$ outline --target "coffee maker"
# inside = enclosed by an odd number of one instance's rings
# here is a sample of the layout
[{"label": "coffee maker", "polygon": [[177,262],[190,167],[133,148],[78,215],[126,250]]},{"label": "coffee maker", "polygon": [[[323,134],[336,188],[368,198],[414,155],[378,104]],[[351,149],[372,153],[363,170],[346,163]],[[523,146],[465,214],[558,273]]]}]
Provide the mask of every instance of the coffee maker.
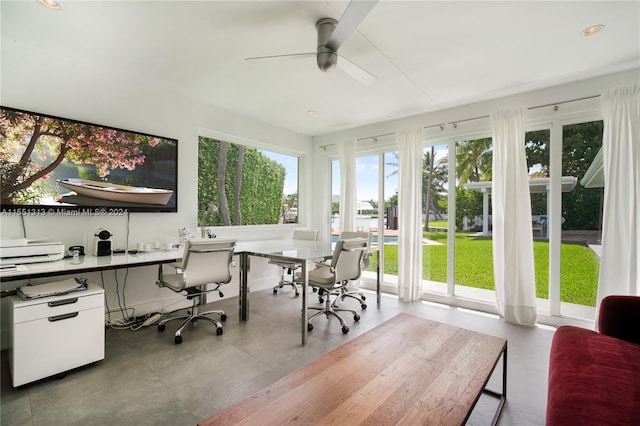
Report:
[{"label": "coffee maker", "polygon": [[102,229],[98,229],[94,235],[93,248],[93,256],[108,256],[112,254],[111,247],[111,239],[112,235],[109,231]]}]

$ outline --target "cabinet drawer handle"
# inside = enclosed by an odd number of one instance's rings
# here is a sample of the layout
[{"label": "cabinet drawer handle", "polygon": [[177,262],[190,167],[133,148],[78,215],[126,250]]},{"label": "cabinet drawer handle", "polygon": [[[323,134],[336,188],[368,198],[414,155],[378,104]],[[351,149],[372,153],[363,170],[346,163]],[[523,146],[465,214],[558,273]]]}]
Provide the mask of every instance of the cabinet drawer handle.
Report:
[{"label": "cabinet drawer handle", "polygon": [[51,307],[55,307],[70,304],[76,303],[78,300],[78,298],[71,298],[69,299],[60,300],[58,301],[48,302],[48,306]]},{"label": "cabinet drawer handle", "polygon": [[77,317],[79,314],[79,312],[74,312],[72,313],[64,314],[56,316],[50,317],[48,318],[49,322],[54,322]]}]

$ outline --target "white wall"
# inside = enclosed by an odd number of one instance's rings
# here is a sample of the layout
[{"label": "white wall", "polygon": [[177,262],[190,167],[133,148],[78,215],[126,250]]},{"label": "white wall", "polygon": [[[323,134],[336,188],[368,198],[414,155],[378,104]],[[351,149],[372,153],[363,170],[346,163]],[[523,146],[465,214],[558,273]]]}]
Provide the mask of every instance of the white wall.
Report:
[{"label": "white wall", "polygon": [[[96,228],[105,228],[113,233],[113,248],[127,247],[126,237],[129,232],[129,247],[135,246],[136,242],[163,240],[169,236],[177,236],[178,227],[186,226],[197,233],[197,145],[198,129],[207,129],[274,146],[302,156],[301,170],[311,170],[311,138],[215,107],[194,101],[150,81],[129,81],[121,75],[111,74],[88,63],[81,69],[67,69],[63,58],[8,40],[2,40],[0,103],[5,106],[178,139],[179,154],[178,213],[131,213],[129,225],[126,216],[115,217],[95,216],[69,217],[47,216],[24,216],[27,238],[47,236],[53,237],[67,245],[81,244],[89,248]],[[160,289],[155,285],[156,267],[133,268],[128,271],[126,293],[127,306],[137,307],[136,315],[156,310],[181,298],[166,289]],[[279,227],[221,228],[214,230],[217,235],[235,237],[242,240],[279,237],[292,231],[292,225]],[[0,218],[0,238],[23,236],[21,218],[3,214]],[[262,278],[262,282],[252,282],[252,290],[273,285],[277,278],[276,268],[269,268],[267,273],[258,274],[260,262],[253,262],[251,276]],[[115,292],[115,272],[110,271],[103,274],[110,309],[117,306]],[[300,199],[301,223],[308,222],[311,199]],[[237,276],[225,292],[226,298],[237,293]],[[24,284],[20,282],[6,282],[1,284],[3,291]],[[310,179],[306,176],[301,183],[301,191],[310,191]],[[120,271],[117,278],[121,289],[125,276],[125,271]],[[89,277],[101,282],[102,276],[96,273]],[[3,309],[3,329],[6,324],[6,309]]]}]

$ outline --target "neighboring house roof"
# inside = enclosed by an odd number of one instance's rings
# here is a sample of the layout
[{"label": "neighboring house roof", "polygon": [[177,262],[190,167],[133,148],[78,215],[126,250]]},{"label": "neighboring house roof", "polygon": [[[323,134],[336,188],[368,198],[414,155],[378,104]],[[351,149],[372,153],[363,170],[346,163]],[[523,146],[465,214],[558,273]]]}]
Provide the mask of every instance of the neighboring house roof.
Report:
[{"label": "neighboring house roof", "polygon": [[[550,183],[550,178],[534,178],[529,180],[530,189],[530,193],[543,193],[548,191]],[[479,192],[491,192],[492,183],[490,180],[485,182],[470,182],[465,185],[465,189],[470,189]],[[577,183],[577,177],[569,176],[562,176],[562,192],[571,192],[575,187]]]},{"label": "neighboring house roof", "polygon": [[579,183],[586,188],[600,188],[604,187],[605,182],[603,166],[603,151],[601,147],[593,161],[585,173],[583,177]]}]

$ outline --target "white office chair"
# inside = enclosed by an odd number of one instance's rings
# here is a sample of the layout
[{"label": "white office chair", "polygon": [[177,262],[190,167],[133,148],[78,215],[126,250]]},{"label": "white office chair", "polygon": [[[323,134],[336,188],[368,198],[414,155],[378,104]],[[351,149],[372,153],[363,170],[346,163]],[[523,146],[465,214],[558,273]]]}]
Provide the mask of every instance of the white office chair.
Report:
[{"label": "white office chair", "polygon": [[[346,240],[339,240],[336,244],[330,264],[322,263],[317,263],[317,268],[309,272],[308,277],[308,285],[322,289],[326,296],[325,307],[308,307],[320,311],[308,318],[307,330],[312,332],[313,326],[311,320],[320,315],[325,314],[327,318],[331,315],[335,316],[340,322],[344,334],[348,333],[349,329],[346,325],[344,319],[337,313],[342,311],[352,313],[354,321],[359,321],[360,317],[354,310],[340,308],[331,301],[331,296],[340,297],[342,293],[341,289],[348,284],[349,281],[358,279],[361,275],[363,263],[362,258],[367,249],[368,241],[363,238],[357,238]],[[297,280],[301,280],[300,274],[297,274]]]},{"label": "white office chair", "polygon": [[[279,283],[273,288],[273,294],[277,294],[279,289],[281,289],[287,285],[292,286],[295,292],[295,297],[299,297],[299,292],[294,278],[295,276],[295,272],[302,266],[300,263],[277,260],[271,260],[267,263],[281,267],[281,275]],[[308,230],[295,230],[293,234],[293,240],[310,241],[317,241],[319,233],[318,231]],[[285,280],[285,273],[291,276],[291,280]]]},{"label": "white office chair", "polygon": [[[363,238],[367,240],[367,249],[363,255],[362,262],[363,263],[362,268],[363,271],[368,269],[370,263],[371,249],[371,238],[372,234],[369,232],[365,232],[345,231],[340,234],[340,239],[344,240],[356,238]],[[360,303],[361,309],[365,309],[367,308],[365,295],[358,290],[350,290],[348,285],[341,287],[341,293],[340,298],[335,298],[334,305],[339,300],[343,300],[346,298],[352,298]],[[352,280],[351,284],[356,280]]]},{"label": "white office chair", "polygon": [[[223,334],[222,323],[206,315],[219,314],[221,322],[226,320],[226,314],[221,310],[212,310],[204,312],[199,312],[199,308],[206,303],[206,293],[218,290],[219,296],[224,297],[219,289],[221,284],[225,284],[231,282],[231,264],[237,239],[192,239],[186,241],[182,262],[179,266],[175,264],[167,265],[176,269],[174,274],[164,274],[162,265],[160,265],[157,283],[160,287],[166,287],[177,293],[181,293],[194,302],[191,309],[186,316],[165,318],[158,323],[158,331],[164,331],[166,322],[180,319],[184,320],[174,335],[175,344],[180,344],[182,340],[181,331],[190,323],[195,323],[199,318],[215,324],[217,336]],[[209,289],[208,284],[214,284],[214,288]]]}]

